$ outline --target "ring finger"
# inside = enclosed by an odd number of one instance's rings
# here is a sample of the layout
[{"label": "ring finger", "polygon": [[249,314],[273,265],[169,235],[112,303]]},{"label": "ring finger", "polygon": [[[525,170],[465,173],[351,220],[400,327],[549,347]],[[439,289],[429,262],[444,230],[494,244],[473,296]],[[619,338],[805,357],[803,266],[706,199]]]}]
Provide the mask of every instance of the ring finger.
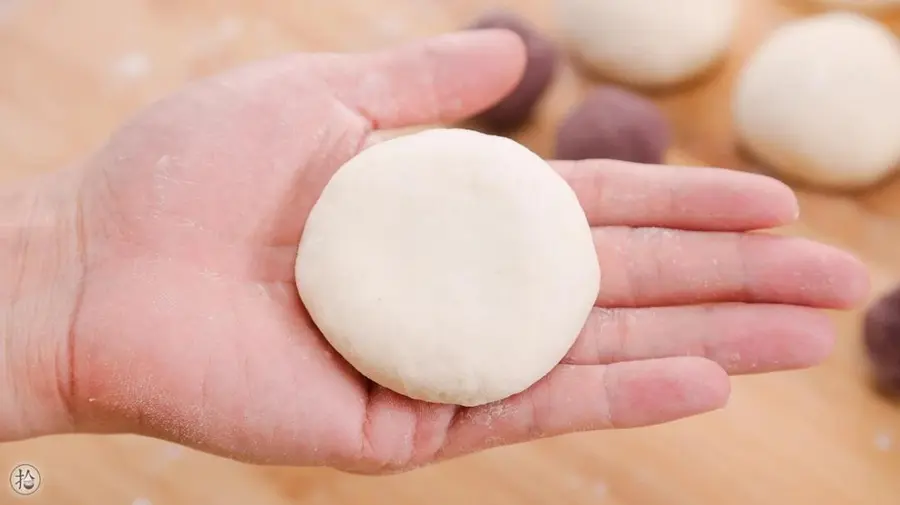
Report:
[{"label": "ring finger", "polygon": [[648,308],[644,309],[594,309],[577,341],[563,360],[563,364],[592,365],[686,356],[702,357],[716,362],[730,374],[762,373],[806,368],[818,364],[829,354],[834,342],[835,332],[827,315],[815,309],[785,305],[745,304],[717,304],[704,306]]}]

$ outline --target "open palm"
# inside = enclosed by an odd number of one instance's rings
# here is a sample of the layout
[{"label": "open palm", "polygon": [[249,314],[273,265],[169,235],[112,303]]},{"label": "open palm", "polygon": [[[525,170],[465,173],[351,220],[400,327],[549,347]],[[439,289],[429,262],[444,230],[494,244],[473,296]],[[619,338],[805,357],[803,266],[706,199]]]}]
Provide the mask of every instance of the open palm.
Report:
[{"label": "open palm", "polygon": [[834,334],[817,307],[845,308],[865,294],[867,278],[858,262],[837,250],[803,240],[744,232],[783,224],[796,217],[796,200],[785,186],[769,178],[721,170],[644,166],[605,161],[554,164],[576,192],[592,224],[604,277],[599,300],[582,334],[564,361],[532,389],[498,404],[469,409],[416,402],[369,383],[329,347],[303,309],[293,279],[295,253],[307,214],[334,170],[364,147],[378,129],[452,122],[481,111],[507,92],[521,75],[525,58],[519,40],[507,32],[470,32],[369,55],[294,55],[249,66],[199,82],[149,108],[120,130],[85,166],[81,197],[86,275],[72,335],[74,414],[84,431],[135,432],[176,441],[206,451],[250,462],[331,466],[358,472],[396,471],[498,445],[574,431],[660,423],[722,407],[729,394],[728,375],[812,366],[828,355]]}]

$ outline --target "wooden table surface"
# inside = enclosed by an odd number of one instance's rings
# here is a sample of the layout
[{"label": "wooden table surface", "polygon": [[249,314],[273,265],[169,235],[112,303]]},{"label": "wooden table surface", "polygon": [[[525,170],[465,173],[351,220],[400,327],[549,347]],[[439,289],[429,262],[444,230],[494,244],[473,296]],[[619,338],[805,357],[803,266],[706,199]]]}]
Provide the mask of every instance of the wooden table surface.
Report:
[{"label": "wooden table surface", "polygon": [[[731,404],[722,411],[651,429],[574,435],[491,451],[411,473],[384,478],[354,477],[323,469],[260,468],[233,463],[154,440],[134,437],[56,437],[0,446],[0,474],[25,459],[40,469],[44,482],[39,492],[20,502],[53,505],[134,505],[460,504],[467,500],[486,505],[535,503],[641,505],[900,505],[900,409],[876,398],[868,388],[860,344],[858,313],[835,316],[841,334],[836,353],[824,366],[808,371],[736,379]],[[512,6],[550,34],[555,31],[549,0],[220,0],[0,0],[0,177],[11,178],[56,168],[87,154],[129,113],[187,81],[254,59],[297,50],[353,51],[380,47],[458,28],[488,6]],[[735,153],[728,110],[732,78],[746,56],[769,30],[798,12],[773,0],[745,0],[740,30],[729,60],[700,82],[656,96],[677,128],[677,145],[671,161],[756,170]],[[896,283],[900,269],[900,181],[852,196],[827,195],[801,189],[802,222],[786,231],[848,248],[871,266],[876,296]],[[553,127],[589,84],[567,67],[542,106],[535,123],[518,138],[541,154],[550,155]],[[0,490],[0,503],[18,503],[13,494]]]}]

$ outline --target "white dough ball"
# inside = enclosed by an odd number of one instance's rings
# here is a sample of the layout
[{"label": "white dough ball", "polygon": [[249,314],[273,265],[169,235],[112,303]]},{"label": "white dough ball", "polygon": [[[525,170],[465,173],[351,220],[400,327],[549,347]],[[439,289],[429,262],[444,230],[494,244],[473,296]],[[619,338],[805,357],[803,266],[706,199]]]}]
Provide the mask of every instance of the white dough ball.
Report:
[{"label": "white dough ball", "polygon": [[642,86],[660,86],[677,84],[693,77],[710,67],[724,55],[730,47],[740,6],[737,0],[556,0],[559,21],[565,37],[574,51],[582,61],[604,76],[625,83]]},{"label": "white dough ball", "polygon": [[891,32],[874,21],[857,14],[845,13],[829,13],[792,22],[777,29],[747,62],[736,84],[733,108],[736,130],[741,142],[762,162],[789,177],[814,185],[845,189],[869,185],[890,173],[900,160],[900,47]]},{"label": "white dough ball", "polygon": [[473,406],[499,400],[527,389],[557,365],[577,338],[599,293],[600,270],[589,223],[572,189],[550,165],[534,153],[510,139],[461,129],[436,129],[394,138],[367,148],[340,168],[330,181],[309,215],[298,249],[296,275],[299,293],[310,315],[331,345],[358,371],[376,383],[412,398],[432,402]]}]

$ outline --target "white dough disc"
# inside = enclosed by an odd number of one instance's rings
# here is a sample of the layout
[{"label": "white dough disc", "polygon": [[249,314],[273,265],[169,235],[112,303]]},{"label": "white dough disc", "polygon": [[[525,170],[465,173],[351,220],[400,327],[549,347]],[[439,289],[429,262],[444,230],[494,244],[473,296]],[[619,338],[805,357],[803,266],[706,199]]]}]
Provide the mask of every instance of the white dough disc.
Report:
[{"label": "white dough disc", "polygon": [[733,107],[736,130],[741,141],[759,160],[788,177],[819,186],[847,189],[869,185],[889,174],[900,160],[900,45],[891,33],[878,23],[860,15],[848,13],[829,13],[792,22],[776,30],[747,62],[736,84]]},{"label": "white dough disc", "polygon": [[738,0],[556,0],[557,13],[564,36],[580,59],[600,74],[620,82],[643,86],[660,86],[677,84],[693,77],[707,69],[723,56],[730,46],[740,6]]},{"label": "white dough disc", "polygon": [[367,148],[340,168],[329,182],[309,215],[298,250],[296,276],[299,293],[310,315],[331,345],[355,368],[374,382],[412,398],[432,402],[473,406],[499,400],[527,389],[557,365],[577,338],[599,293],[600,269],[588,221],[572,189],[545,160],[510,139],[460,129],[435,129],[391,139]]}]

